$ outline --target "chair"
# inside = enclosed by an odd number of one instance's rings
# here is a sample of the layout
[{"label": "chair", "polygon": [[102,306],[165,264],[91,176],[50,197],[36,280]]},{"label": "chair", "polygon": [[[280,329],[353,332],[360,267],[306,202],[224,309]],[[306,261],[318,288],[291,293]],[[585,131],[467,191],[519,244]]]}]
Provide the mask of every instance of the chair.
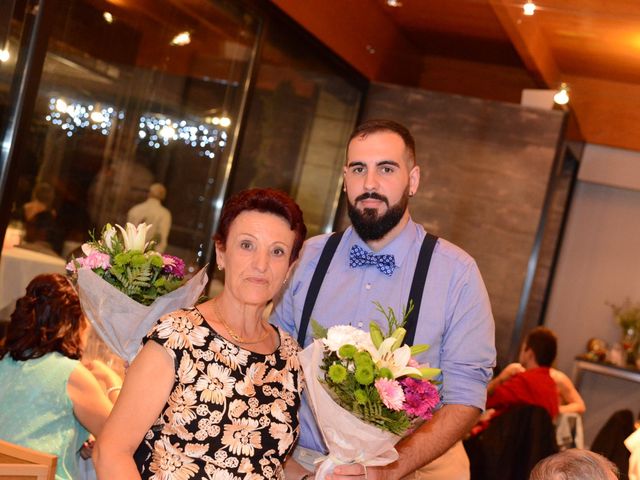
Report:
[{"label": "chair", "polygon": [[464,445],[469,457],[471,473],[471,480],[527,480],[532,469],[539,460],[557,452],[558,448],[556,443],[554,426],[550,415],[544,408],[531,405],[514,406],[504,413],[491,420],[488,428],[482,432],[464,441]]},{"label": "chair", "polygon": [[55,455],[48,454],[20,446],[1,440],[0,441],[0,480],[54,480],[55,476],[57,459]]},{"label": "chair", "polygon": [[604,456],[617,465],[621,473],[620,478],[623,480],[628,478],[627,471],[628,473],[630,453],[624,445],[624,440],[635,431],[634,422],[634,415],[630,409],[615,411],[601,428],[591,445],[591,450]]}]

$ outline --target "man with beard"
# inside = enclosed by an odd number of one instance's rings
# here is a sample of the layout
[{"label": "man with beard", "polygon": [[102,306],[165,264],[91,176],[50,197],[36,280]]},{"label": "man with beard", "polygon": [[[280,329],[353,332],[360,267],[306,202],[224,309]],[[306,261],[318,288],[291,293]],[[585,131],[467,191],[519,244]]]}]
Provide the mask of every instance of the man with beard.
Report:
[{"label": "man with beard", "polygon": [[[454,245],[425,232],[424,228],[411,219],[408,208],[409,199],[414,196],[419,186],[420,169],[416,164],[414,139],[404,126],[388,120],[370,120],[356,128],[350,137],[343,175],[349,215],[352,225],[341,234],[321,235],[307,241],[288,285],[277,303],[273,314],[276,322],[297,337],[304,347],[311,342],[310,317],[326,327],[350,324],[367,330],[370,320],[385,323],[373,302],[393,308],[398,316],[411,299],[415,307],[407,322],[407,338],[410,343],[429,344],[432,348],[418,356],[417,361],[442,369],[441,390],[442,405],[433,418],[396,445],[401,459],[385,467],[364,467],[358,464],[337,466],[330,479],[394,479],[407,478],[460,480],[469,478],[469,464],[460,440],[469,430],[485,407],[486,389],[495,362],[494,325],[487,293],[475,261],[466,253]],[[300,417],[302,430],[298,448],[286,467],[287,479],[312,478],[313,459],[327,452],[308,405],[303,402]]]}]

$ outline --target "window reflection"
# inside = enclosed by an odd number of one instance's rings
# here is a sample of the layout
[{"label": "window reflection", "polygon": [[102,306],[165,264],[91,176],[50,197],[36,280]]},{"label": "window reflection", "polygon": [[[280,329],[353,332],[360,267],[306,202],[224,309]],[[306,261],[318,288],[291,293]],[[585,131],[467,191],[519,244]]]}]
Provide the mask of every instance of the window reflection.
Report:
[{"label": "window reflection", "polygon": [[165,207],[171,211],[172,220],[167,251],[185,258],[194,267],[205,262],[209,251],[212,210],[222,184],[220,174],[237,118],[251,53],[255,47],[258,20],[230,4],[205,0],[188,2],[125,0],[74,0],[58,3],[30,133],[30,145],[26,156],[20,160],[19,189],[14,199],[13,218],[25,222],[23,205],[33,201],[35,185],[49,184],[55,193],[51,208],[64,241],[60,255],[65,255],[87,239],[87,232],[92,229],[100,230],[105,223],[123,223],[130,208],[146,199],[151,185],[159,182],[166,187]]}]

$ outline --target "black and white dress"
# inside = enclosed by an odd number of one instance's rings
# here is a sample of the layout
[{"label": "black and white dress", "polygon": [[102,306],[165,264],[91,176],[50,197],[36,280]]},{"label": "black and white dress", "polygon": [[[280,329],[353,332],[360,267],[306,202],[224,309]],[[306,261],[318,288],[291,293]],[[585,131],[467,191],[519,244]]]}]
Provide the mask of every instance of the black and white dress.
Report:
[{"label": "black and white dress", "polygon": [[298,346],[292,337],[278,329],[280,344],[272,354],[259,354],[245,349],[225,339],[210,328],[198,310],[193,308],[171,313],[162,317],[145,338],[145,342],[152,340],[164,346],[175,361],[175,381],[169,398],[158,419],[147,433],[135,456],[142,479],[173,480],[205,479],[212,480],[252,480],[284,478],[282,464],[292,448],[299,432],[297,413],[303,386],[302,371],[297,358]]}]

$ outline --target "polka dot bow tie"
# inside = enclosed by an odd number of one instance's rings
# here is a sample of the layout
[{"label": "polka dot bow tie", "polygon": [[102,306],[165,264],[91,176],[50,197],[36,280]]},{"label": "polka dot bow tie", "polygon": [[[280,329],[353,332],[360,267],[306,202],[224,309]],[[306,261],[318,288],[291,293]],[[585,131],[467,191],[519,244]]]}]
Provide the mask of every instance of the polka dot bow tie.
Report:
[{"label": "polka dot bow tie", "polygon": [[378,270],[388,276],[392,275],[395,268],[395,259],[393,254],[374,254],[366,251],[358,245],[354,245],[351,247],[349,259],[351,268],[373,265],[376,266]]}]

